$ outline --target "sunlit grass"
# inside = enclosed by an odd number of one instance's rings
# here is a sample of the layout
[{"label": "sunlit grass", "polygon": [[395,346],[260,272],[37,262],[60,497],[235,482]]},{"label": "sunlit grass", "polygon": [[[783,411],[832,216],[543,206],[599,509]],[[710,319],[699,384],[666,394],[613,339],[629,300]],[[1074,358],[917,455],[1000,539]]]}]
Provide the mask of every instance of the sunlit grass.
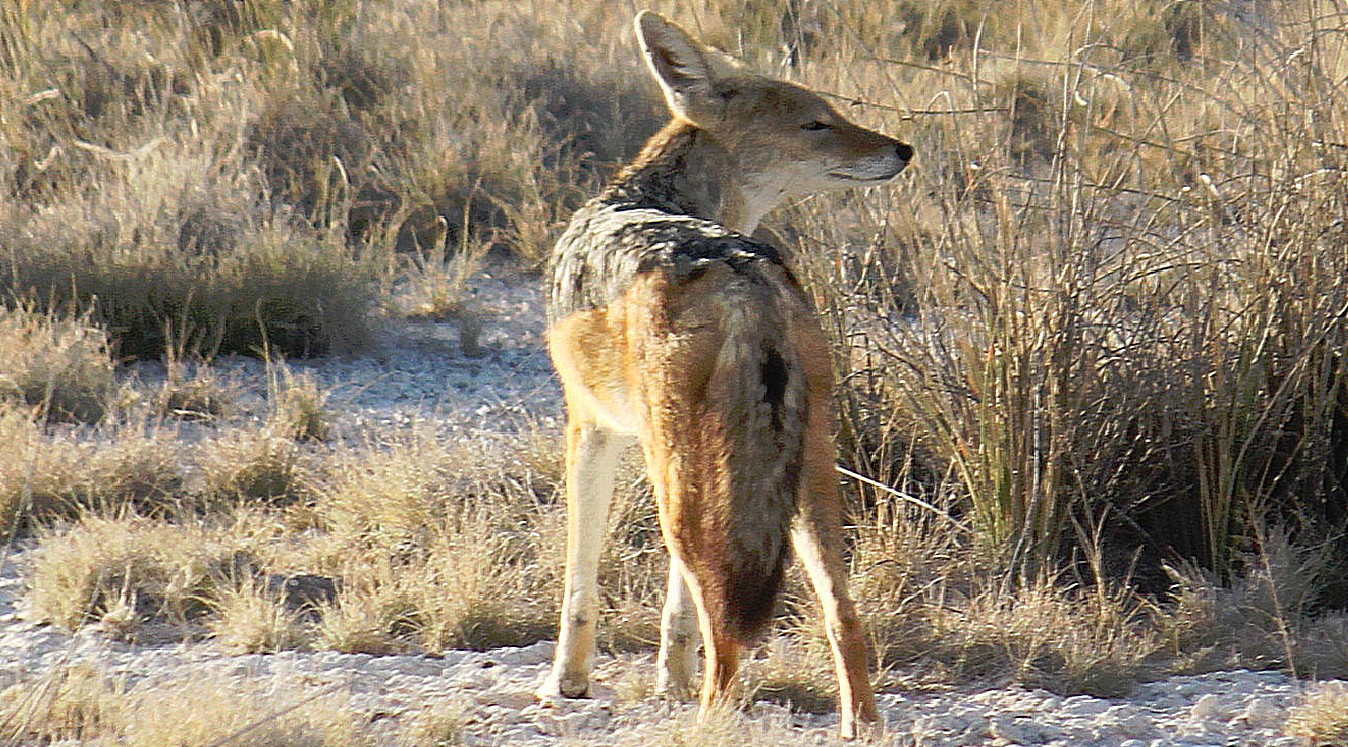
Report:
[{"label": "sunlit grass", "polygon": [[[652,5],[761,70],[824,90],[850,117],[914,143],[917,160],[892,186],[803,200],[770,217],[835,339],[845,462],[938,510],[864,486],[851,504],[854,587],[884,668],[919,667],[946,681],[998,676],[1066,692],[1116,692],[1156,669],[1253,664],[1329,673],[1348,659],[1335,640],[1343,621],[1317,613],[1348,601],[1345,581],[1312,561],[1342,551],[1348,433],[1348,254],[1342,251],[1348,107],[1338,87],[1348,69],[1340,2],[1299,0],[1236,15],[1227,5],[1196,2],[991,3],[969,0],[804,3],[716,0]],[[0,362],[0,434],[15,457],[0,464],[0,528],[40,532],[31,596],[45,619],[70,628],[96,623],[127,638],[165,624],[239,652],[310,646],[377,653],[525,643],[553,635],[563,542],[556,438],[493,454],[423,436],[345,441],[320,381],[273,363],[266,412],[254,423],[208,360],[233,351],[275,360],[363,349],[386,316],[461,321],[465,353],[481,353],[467,280],[491,256],[539,270],[568,215],[666,116],[635,51],[625,16],[606,3],[220,2],[6,3],[0,13]],[[664,579],[659,534],[645,489],[628,479],[612,513],[600,643],[614,650],[650,648]],[[803,615],[763,661],[764,689],[822,707],[827,668],[815,621]],[[150,426],[117,388],[120,360],[167,357],[169,381],[150,394]],[[276,581],[308,574],[331,593],[307,607],[278,595]],[[453,719],[425,728],[450,740]],[[689,739],[720,739],[716,721]],[[35,739],[81,733],[59,724]]]}]

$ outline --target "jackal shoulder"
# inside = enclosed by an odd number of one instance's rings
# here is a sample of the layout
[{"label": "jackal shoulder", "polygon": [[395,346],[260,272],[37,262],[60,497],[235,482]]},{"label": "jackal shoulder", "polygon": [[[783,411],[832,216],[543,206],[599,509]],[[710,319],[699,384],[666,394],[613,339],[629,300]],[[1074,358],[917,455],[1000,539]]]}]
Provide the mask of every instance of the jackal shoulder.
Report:
[{"label": "jackal shoulder", "polygon": [[553,281],[548,321],[552,324],[576,312],[605,308],[629,289],[635,279],[644,273],[664,272],[672,282],[679,283],[695,279],[715,263],[723,263],[742,276],[757,277],[764,265],[777,266],[793,286],[795,282],[778,251],[770,245],[747,237],[709,220],[595,199],[579,210],[557,243],[552,259]]}]

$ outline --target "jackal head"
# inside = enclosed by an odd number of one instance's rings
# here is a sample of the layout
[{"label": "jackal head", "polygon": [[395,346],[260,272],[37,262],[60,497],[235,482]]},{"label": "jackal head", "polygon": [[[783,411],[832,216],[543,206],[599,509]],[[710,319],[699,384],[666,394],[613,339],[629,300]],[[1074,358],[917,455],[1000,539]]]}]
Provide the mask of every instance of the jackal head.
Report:
[{"label": "jackal head", "polygon": [[637,35],[648,67],[661,88],[672,114],[704,131],[727,152],[747,199],[762,206],[759,215],[785,197],[834,188],[873,185],[889,180],[902,171],[914,153],[910,145],[851,123],[820,96],[802,87],[746,72],[725,56],[696,42],[679,26],[652,12],[642,11],[635,20]]}]

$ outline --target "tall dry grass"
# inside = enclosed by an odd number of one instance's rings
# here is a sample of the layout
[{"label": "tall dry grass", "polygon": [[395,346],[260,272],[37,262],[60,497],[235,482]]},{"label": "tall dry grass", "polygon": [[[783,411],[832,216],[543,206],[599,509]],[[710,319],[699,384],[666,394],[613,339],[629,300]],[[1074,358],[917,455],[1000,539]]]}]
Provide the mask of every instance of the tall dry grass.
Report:
[{"label": "tall dry grass", "polygon": [[[1306,657],[1332,662],[1334,618],[1312,616],[1348,601],[1341,571],[1276,572],[1290,552],[1340,558],[1348,498],[1348,395],[1344,394],[1348,267],[1343,238],[1347,8],[1337,0],[1231,3],[1100,0],[1085,2],[713,0],[648,3],[762,70],[820,88],[854,118],[914,143],[918,160],[892,186],[802,200],[768,220],[794,257],[835,337],[845,464],[893,488],[856,487],[852,509],[855,580],[884,667],[919,668],[940,680],[1004,676],[1065,691],[1113,692],[1150,670],[1220,661],[1311,670]],[[90,319],[118,356],[267,351],[292,357],[361,344],[382,309],[435,317],[463,313],[462,279],[491,251],[537,267],[567,216],[665,117],[631,42],[626,15],[601,2],[162,2],[5,4],[0,13],[0,183],[7,196],[0,226],[5,302],[31,319]],[[429,442],[324,445],[324,394],[308,381],[276,382],[277,407],[267,428],[242,427],[220,398],[165,388],[162,413],[202,413],[217,432],[168,484],[170,509],[148,509],[118,491],[110,501],[145,542],[206,515],[210,527],[266,526],[247,572],[203,581],[189,615],[168,602],[130,607],[129,627],[176,619],[241,651],[312,645],[376,652],[522,642],[550,634],[560,560],[555,464],[540,466],[529,445],[491,465]],[[68,543],[79,567],[107,561],[88,547],[91,527],[118,514],[86,498],[93,461],[66,456],[66,442],[22,412],[0,421],[29,451],[25,467],[5,473],[8,504],[22,520],[78,519],[41,540],[53,558]],[[663,570],[649,504],[632,489],[611,518],[618,538],[605,562],[612,648],[650,645]],[[786,604],[807,655],[821,655],[817,624],[796,600]],[[284,579],[307,578],[324,591],[317,600],[286,600]],[[147,571],[136,598],[163,600],[163,569]],[[100,377],[112,358],[96,344],[79,349]],[[87,604],[59,617],[72,625],[109,616]],[[47,493],[74,510],[29,513]],[[783,652],[778,671],[821,672]],[[43,488],[44,458],[67,482]],[[1248,615],[1213,613],[1220,597]]]},{"label": "tall dry grass", "polygon": [[880,122],[903,119],[920,156],[908,179],[875,205],[854,196],[815,200],[792,216],[840,337],[850,344],[842,362],[854,383],[845,413],[857,458],[870,470],[970,518],[980,543],[1027,580],[1090,548],[1098,527],[1115,548],[1143,547],[1149,574],[1165,556],[1195,557],[1226,575],[1263,522],[1284,523],[1312,543],[1339,531],[1344,509],[1343,350],[1348,338],[1344,253],[1340,250],[1342,97],[1334,95],[1345,52],[1333,30],[1344,17],[1335,3],[1252,4],[1244,10],[1193,3],[1144,4],[1097,2],[1078,7],[1007,5],[993,15],[977,4],[939,4],[943,34],[937,61],[892,59],[893,38],[864,33],[866,14],[843,3],[824,13],[853,44],[849,64],[803,70],[806,79],[865,101],[897,103],[896,112],[875,111]]}]

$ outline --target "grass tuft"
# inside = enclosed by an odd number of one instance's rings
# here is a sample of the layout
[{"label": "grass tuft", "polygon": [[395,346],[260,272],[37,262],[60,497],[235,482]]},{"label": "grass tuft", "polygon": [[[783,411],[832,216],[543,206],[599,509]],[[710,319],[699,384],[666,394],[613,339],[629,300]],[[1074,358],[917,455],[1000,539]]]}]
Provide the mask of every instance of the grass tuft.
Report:
[{"label": "grass tuft", "polygon": [[1263,531],[1263,542],[1256,551],[1242,555],[1239,564],[1243,570],[1227,583],[1221,583],[1214,573],[1191,564],[1169,570],[1174,581],[1171,606],[1166,609],[1161,628],[1171,649],[1180,655],[1174,667],[1183,671],[1206,671],[1229,667],[1278,668],[1308,676],[1336,677],[1348,670],[1348,653],[1336,640],[1344,624],[1342,614],[1324,614],[1320,597],[1324,584],[1319,580],[1337,565],[1324,546],[1307,548],[1293,543],[1283,531]]},{"label": "grass tuft", "polygon": [[119,700],[126,696],[126,685],[89,663],[55,667],[37,676],[30,675],[0,692],[0,739],[14,743],[49,743],[64,740],[91,741],[122,716]]},{"label": "grass tuft", "polygon": [[107,335],[89,322],[87,316],[77,319],[65,319],[36,310],[27,304],[0,309],[0,401],[33,406],[44,419],[88,423],[98,422],[108,413],[112,392],[114,363],[110,355]]},{"label": "grass tuft", "polygon": [[550,634],[554,626],[555,604],[550,582],[559,565],[540,559],[537,535],[542,520],[536,494],[500,480],[494,469],[475,467],[473,456],[414,437],[380,453],[356,455],[336,470],[335,478],[315,506],[333,543],[324,552],[336,564],[333,571],[354,582],[345,585],[334,615],[325,615],[325,634],[335,641],[353,637],[362,646],[392,646],[394,637],[412,638],[427,652],[452,647],[484,648],[531,643]]},{"label": "grass tuft", "polygon": [[251,573],[253,544],[248,537],[225,530],[209,530],[199,526],[173,525],[147,520],[116,520],[87,516],[63,534],[44,536],[35,556],[29,599],[35,619],[73,630],[92,623],[105,623],[111,634],[134,639],[151,623],[171,625],[174,635],[190,634],[210,611],[212,602],[224,582]]},{"label": "grass tuft", "polygon": [[153,398],[154,414],[159,417],[167,417],[190,421],[217,422],[228,417],[234,409],[238,396],[238,386],[223,379],[216,370],[203,363],[190,365],[172,357],[167,363],[167,378]]},{"label": "grass tuft", "polygon": [[301,453],[290,434],[278,435],[267,429],[256,431],[235,431],[216,439],[202,454],[200,466],[204,482],[203,493],[208,500],[231,502],[253,502],[271,505],[287,505],[303,499],[307,495],[306,466]]},{"label": "grass tuft", "polygon": [[149,150],[126,160],[113,159],[115,174],[102,189],[90,195],[62,195],[63,204],[44,209],[13,208],[7,217],[15,229],[0,239],[3,294],[24,299],[35,308],[62,314],[85,314],[108,332],[117,354],[153,358],[174,347],[205,355],[224,352],[258,355],[264,348],[295,357],[358,347],[366,342],[368,315],[373,303],[375,273],[372,264],[353,256],[339,233],[313,230],[281,211],[261,211],[249,190],[256,189],[245,167],[231,174],[209,144],[158,145],[162,137],[145,146]]},{"label": "grass tuft", "polygon": [[766,646],[766,655],[756,657],[747,664],[746,674],[753,686],[748,700],[775,703],[788,707],[792,712],[821,714],[836,712],[838,705],[837,685],[827,642],[816,636],[820,631],[796,629],[794,635],[782,636],[771,639]]},{"label": "grass tuft", "polygon": [[407,719],[400,731],[397,745],[401,747],[455,747],[469,743],[466,738],[467,728],[473,719],[468,704],[459,699],[450,699],[427,704],[419,713]]},{"label": "grass tuft", "polygon": [[312,372],[295,373],[283,363],[276,363],[273,367],[279,367],[281,374],[279,381],[272,372],[271,394],[272,406],[268,422],[269,430],[299,441],[326,441],[331,434],[331,417],[327,404],[331,393],[321,388],[317,379]]},{"label": "grass tuft", "polygon": [[271,747],[361,747],[374,743],[344,699],[336,694],[307,699],[300,688],[281,688],[263,695],[224,675],[210,675],[189,680],[146,679],[134,685],[88,664],[63,665],[24,679],[0,694],[0,723],[4,730],[1,737],[24,743],[50,743],[68,739],[83,744],[114,743],[131,747],[206,747],[217,744],[267,745]]},{"label": "grass tuft", "polygon": [[222,588],[213,595],[212,614],[207,626],[212,639],[225,652],[234,654],[257,653],[268,653],[301,648],[307,643],[309,636],[298,611],[289,607],[283,595],[261,583],[255,578],[244,578]]},{"label": "grass tuft", "polygon": [[1292,708],[1284,729],[1285,734],[1310,740],[1313,745],[1336,745],[1348,742],[1348,687],[1341,683],[1326,683],[1314,688],[1305,694],[1303,702]]},{"label": "grass tuft", "polygon": [[141,432],[132,426],[112,429],[113,437],[105,441],[81,438],[77,435],[48,432],[25,411],[0,408],[0,435],[12,456],[0,464],[0,532],[28,532],[41,523],[77,517],[90,509],[113,515],[129,512],[156,513],[171,509],[183,494],[184,477],[179,460],[179,446],[162,435]]}]

